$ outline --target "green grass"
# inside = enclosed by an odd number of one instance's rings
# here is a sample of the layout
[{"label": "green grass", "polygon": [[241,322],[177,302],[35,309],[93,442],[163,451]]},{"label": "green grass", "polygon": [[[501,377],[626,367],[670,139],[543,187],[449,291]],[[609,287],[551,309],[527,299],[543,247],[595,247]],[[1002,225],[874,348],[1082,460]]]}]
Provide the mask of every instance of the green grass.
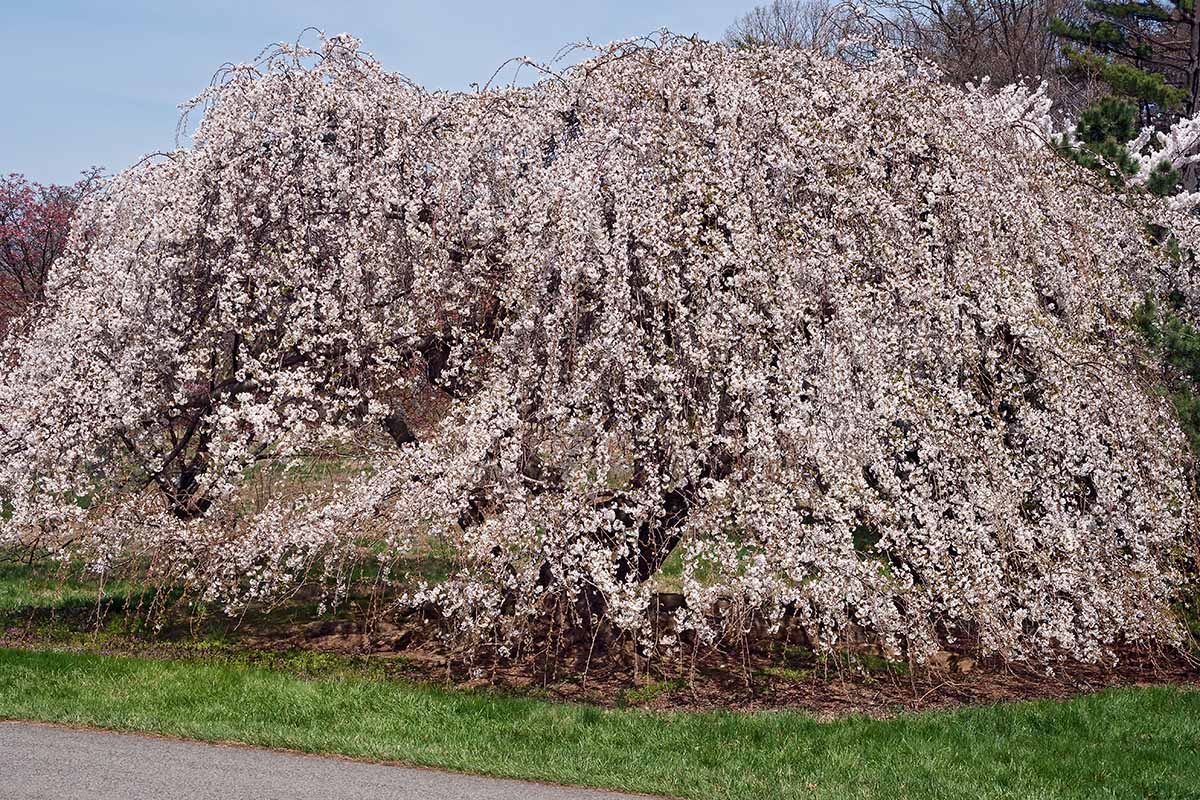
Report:
[{"label": "green grass", "polygon": [[30,610],[49,611],[73,609],[94,609],[98,601],[124,597],[130,588],[122,583],[112,583],[102,588],[94,577],[78,575],[78,570],[66,568],[58,570],[48,568],[43,564],[33,567],[20,563],[0,561],[0,617]]},{"label": "green grass", "polygon": [[1158,798],[1200,798],[1200,692],[1168,688],[1113,690],[1060,703],[1039,702],[900,717],[882,722],[858,717],[823,724],[802,713],[655,713],[637,709],[605,709],[351,677],[303,678],[288,672],[233,665],[0,649],[0,719],[30,719],[341,754],[511,777],[537,779],[693,798]]}]

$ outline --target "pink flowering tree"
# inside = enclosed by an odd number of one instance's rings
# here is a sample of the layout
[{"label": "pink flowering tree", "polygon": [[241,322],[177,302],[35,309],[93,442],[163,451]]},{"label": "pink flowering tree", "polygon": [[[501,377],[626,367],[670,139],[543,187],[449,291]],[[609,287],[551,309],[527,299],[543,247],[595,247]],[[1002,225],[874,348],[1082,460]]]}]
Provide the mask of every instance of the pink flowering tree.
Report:
[{"label": "pink flowering tree", "polygon": [[[290,46],[229,70],[192,106],[202,114],[192,147],[124,172],[80,208],[78,229],[52,271],[41,323],[9,344],[13,368],[0,377],[0,485],[11,507],[0,540],[55,547],[102,570],[150,561],[160,576],[231,608],[322,578],[336,600],[354,560],[377,559],[397,605],[436,604],[460,641],[509,653],[547,620],[617,630],[669,649],[681,634],[705,641],[758,624],[799,628],[817,648],[834,646],[851,628],[868,630],[890,652],[920,658],[956,635],[1009,658],[1102,657],[1120,642],[1177,637],[1170,609],[1192,541],[1195,511],[1186,446],[1169,404],[1144,381],[1142,346],[1126,320],[1147,292],[1192,291],[1187,263],[1166,258],[1142,232],[1150,219],[1173,227],[1182,243],[1197,241],[1194,224],[1149,196],[1120,199],[1047,147],[1044,99],[1034,93],[946,87],[885,52],[867,68],[800,51],[745,50],[665,36],[599,48],[591,60],[534,84],[461,94],[427,92],[362,55],[350,37],[327,38],[316,52]],[[683,561],[683,599],[667,636],[654,634],[652,577],[675,551]],[[404,555],[433,540],[454,556],[448,581],[426,585],[401,572]],[[331,480],[287,482],[315,461],[338,466]]]},{"label": "pink flowering tree", "polygon": [[12,321],[19,317],[31,306],[44,301],[44,288],[51,264],[63,251],[66,245],[71,217],[80,199],[99,185],[101,170],[94,168],[85,173],[82,179],[71,186],[32,183],[17,173],[0,178],[0,338]]}]

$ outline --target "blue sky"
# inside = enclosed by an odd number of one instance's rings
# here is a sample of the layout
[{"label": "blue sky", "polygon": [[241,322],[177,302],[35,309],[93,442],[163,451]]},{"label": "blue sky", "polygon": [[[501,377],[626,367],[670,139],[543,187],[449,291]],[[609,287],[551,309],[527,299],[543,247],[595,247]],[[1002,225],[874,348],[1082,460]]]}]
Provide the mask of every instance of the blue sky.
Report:
[{"label": "blue sky", "polygon": [[4,118],[0,126],[0,173],[20,172],[37,181],[69,182],[92,163],[117,171],[151,151],[173,148],[178,104],[199,93],[222,63],[251,61],[269,43],[294,40],[301,30],[312,25],[329,33],[352,32],[387,67],[431,88],[467,89],[472,82],[484,82],[508,57],[524,55],[548,61],[562,45],[589,37],[599,43],[667,28],[678,33],[719,39],[730,23],[760,0],[656,0],[580,3],[521,0],[473,0],[455,3],[312,0],[176,2],[171,0],[111,2],[57,2],[50,0],[0,0],[0,27],[6,46],[0,49],[0,72],[6,76]]}]

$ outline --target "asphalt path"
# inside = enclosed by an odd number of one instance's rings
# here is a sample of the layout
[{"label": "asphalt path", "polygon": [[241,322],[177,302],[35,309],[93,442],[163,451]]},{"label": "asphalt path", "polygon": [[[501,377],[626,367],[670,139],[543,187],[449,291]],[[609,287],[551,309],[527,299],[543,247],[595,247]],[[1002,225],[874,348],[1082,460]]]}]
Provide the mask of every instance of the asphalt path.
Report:
[{"label": "asphalt path", "polygon": [[522,782],[229,745],[211,744],[154,737],[15,722],[0,722],[0,796],[7,800],[257,800],[622,800],[635,800],[633,796],[586,789]]}]

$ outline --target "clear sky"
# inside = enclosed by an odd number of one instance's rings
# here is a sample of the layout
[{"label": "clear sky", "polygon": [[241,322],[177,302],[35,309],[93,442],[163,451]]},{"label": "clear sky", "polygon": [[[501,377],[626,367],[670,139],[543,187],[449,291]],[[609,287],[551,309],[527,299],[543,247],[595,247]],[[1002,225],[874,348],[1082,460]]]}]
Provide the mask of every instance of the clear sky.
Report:
[{"label": "clear sky", "polygon": [[178,105],[202,90],[223,62],[249,62],[269,43],[294,40],[305,27],[354,34],[389,70],[399,71],[428,88],[468,89],[472,82],[485,82],[502,62],[515,55],[547,61],[565,44],[586,39],[601,43],[667,28],[677,33],[719,39],[733,20],[761,0],[629,0],[581,3],[546,0],[469,0],[465,2],[261,0],[141,0],[78,2],[59,0],[0,0],[0,74],[5,75],[3,119],[0,123],[0,173],[19,172],[41,182],[68,182],[93,163],[117,172],[150,151],[174,148]]}]

